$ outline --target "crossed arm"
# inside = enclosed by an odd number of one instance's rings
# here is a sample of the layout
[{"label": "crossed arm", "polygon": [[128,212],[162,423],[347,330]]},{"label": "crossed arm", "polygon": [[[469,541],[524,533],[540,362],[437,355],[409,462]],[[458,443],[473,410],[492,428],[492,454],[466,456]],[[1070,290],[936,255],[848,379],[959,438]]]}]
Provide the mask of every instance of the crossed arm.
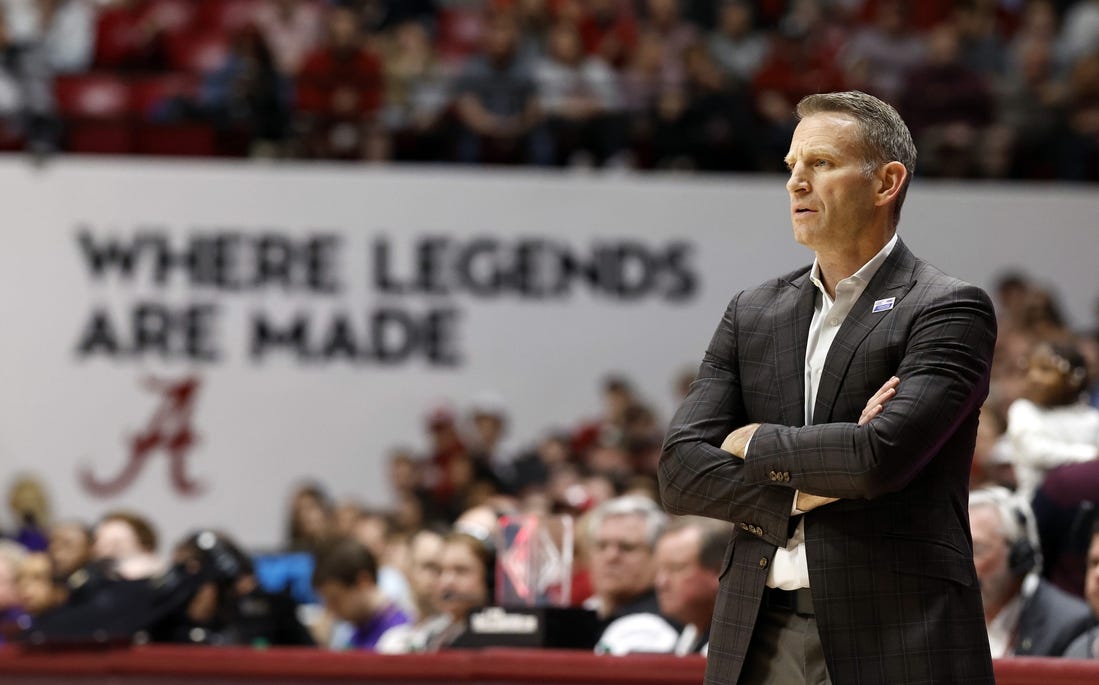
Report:
[{"label": "crossed arm", "polygon": [[[900,379],[894,376],[879,388],[868,401],[861,414],[857,424],[861,426],[866,424],[883,410],[885,403],[895,395]],[[724,441],[720,448],[743,461],[751,438],[761,424],[753,423],[739,428],[731,432]],[[837,501],[838,498],[819,496],[797,491],[796,508],[802,512],[807,512],[824,505]]]}]

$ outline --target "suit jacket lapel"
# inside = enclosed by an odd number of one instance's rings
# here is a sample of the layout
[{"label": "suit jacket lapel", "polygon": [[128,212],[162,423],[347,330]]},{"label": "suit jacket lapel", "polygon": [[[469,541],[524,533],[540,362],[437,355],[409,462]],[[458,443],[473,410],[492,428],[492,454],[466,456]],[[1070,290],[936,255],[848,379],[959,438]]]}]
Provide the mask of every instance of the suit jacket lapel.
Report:
[{"label": "suit jacket lapel", "polygon": [[785,290],[775,303],[772,327],[777,375],[776,389],[780,401],[782,425],[803,426],[805,421],[804,374],[807,337],[814,310],[816,290],[810,281],[807,269],[803,274],[788,281],[790,287]]},{"label": "suit jacket lapel", "polygon": [[[826,423],[832,421],[832,410],[855,351],[871,330],[892,314],[893,309],[877,312],[873,311],[875,302],[880,299],[895,297],[894,309],[914,284],[912,277],[916,259],[899,238],[892,252],[874,276],[843,322],[829,350],[818,389],[813,416],[814,423]],[[802,350],[806,346],[803,339]]]}]

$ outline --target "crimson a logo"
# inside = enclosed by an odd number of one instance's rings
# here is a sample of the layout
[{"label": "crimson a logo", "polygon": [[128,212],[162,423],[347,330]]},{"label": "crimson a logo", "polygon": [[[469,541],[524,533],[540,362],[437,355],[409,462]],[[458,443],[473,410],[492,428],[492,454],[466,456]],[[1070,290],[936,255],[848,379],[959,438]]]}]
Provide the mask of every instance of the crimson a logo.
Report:
[{"label": "crimson a logo", "polygon": [[120,494],[132,485],[151,456],[159,452],[165,453],[169,459],[170,478],[173,489],[182,496],[195,496],[204,492],[206,486],[186,474],[186,460],[199,437],[192,425],[196,399],[202,381],[196,376],[188,376],[179,380],[170,381],[149,377],[143,379],[142,386],[156,396],[159,403],[144,429],[130,436],[127,441],[129,452],[126,463],[114,477],[98,478],[87,465],[79,469],[79,480],[84,490],[93,496],[108,497]]}]

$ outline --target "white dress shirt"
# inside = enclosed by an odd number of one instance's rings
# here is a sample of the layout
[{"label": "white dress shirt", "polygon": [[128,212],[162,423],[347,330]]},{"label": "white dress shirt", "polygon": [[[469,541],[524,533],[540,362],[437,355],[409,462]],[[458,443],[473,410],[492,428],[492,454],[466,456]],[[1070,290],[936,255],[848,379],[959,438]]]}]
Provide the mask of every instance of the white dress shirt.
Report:
[{"label": "white dress shirt", "polygon": [[[844,320],[871,280],[893,249],[897,241],[896,232],[890,241],[872,258],[855,273],[837,284],[835,301],[831,298],[821,280],[819,263],[815,260],[810,275],[810,280],[819,291],[808,333],[804,371],[805,425],[812,425],[813,413],[823,368],[830,348]],[[800,521],[785,548],[779,548],[771,565],[767,581],[767,586],[786,590],[809,588],[809,578],[805,552],[804,521]],[[796,508],[796,492],[794,513],[801,513]]]}]

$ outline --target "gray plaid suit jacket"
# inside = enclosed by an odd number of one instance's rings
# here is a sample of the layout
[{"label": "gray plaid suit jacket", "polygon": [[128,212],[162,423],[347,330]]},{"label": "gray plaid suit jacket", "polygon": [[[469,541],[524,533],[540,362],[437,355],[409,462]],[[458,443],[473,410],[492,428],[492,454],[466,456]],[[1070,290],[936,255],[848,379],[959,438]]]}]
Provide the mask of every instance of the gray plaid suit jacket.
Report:
[{"label": "gray plaid suit jacket", "polygon": [[[658,471],[664,507],[673,513],[702,515],[737,523],[738,529],[727,550],[711,634],[706,683],[730,684],[738,682],[776,545],[785,545],[795,490],[842,499],[805,514],[806,555],[816,616],[829,672],[835,684],[994,683],[981,600],[973,565],[968,513],[968,479],[980,407],[986,396],[997,325],[989,297],[978,288],[948,276],[916,257],[899,240],[840,328],[828,354],[819,387],[812,426],[804,427],[804,353],[817,292],[805,268],[735,295],[711,341],[689,393],[670,425]],[[902,379],[896,395],[879,416],[861,428],[856,423],[868,399],[892,374]],[[760,422],[744,461],[718,449],[725,436],[738,426]],[[896,298],[892,310],[872,312],[876,300]]]}]

